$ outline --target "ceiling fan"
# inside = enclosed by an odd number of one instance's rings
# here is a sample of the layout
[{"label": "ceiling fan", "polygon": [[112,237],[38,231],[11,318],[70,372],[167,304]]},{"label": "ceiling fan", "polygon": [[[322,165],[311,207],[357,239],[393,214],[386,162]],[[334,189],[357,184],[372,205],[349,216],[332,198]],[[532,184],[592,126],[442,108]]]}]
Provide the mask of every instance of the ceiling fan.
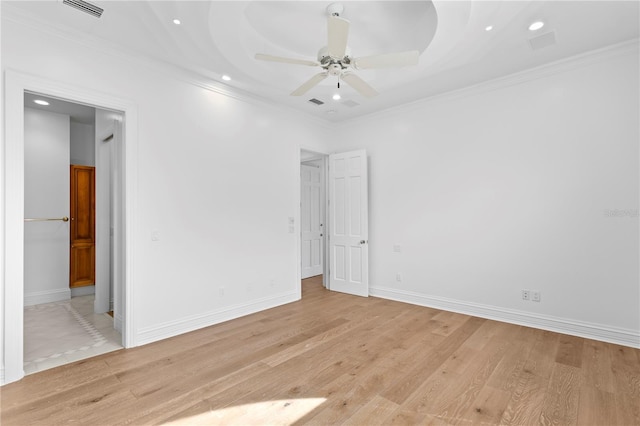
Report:
[{"label": "ceiling fan", "polygon": [[292,96],[301,96],[317,85],[329,76],[338,76],[338,86],[341,79],[363,96],[368,97],[376,96],[379,92],[350,70],[355,69],[375,69],[406,66],[418,64],[419,52],[415,50],[396,53],[382,54],[358,58],[351,58],[350,51],[347,45],[350,22],[340,16],[344,8],[340,3],[332,3],[327,8],[328,17],[327,21],[328,43],[318,52],[317,61],[281,57],[258,53],[254,57],[259,60],[309,66],[319,66],[324,70],[320,73],[315,75],[291,93]]}]

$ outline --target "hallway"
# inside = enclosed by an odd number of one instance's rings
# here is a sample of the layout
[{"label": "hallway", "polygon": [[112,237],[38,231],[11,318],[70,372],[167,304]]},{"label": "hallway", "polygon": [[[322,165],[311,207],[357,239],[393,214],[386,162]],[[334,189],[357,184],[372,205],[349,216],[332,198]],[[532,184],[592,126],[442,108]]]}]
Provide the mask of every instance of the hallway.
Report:
[{"label": "hallway", "polygon": [[24,370],[27,375],[83,359],[95,356],[122,348],[120,333],[113,328],[113,318],[107,314],[95,314],[93,309],[94,301],[94,295],[74,297],[65,301],[28,306],[24,307]]}]

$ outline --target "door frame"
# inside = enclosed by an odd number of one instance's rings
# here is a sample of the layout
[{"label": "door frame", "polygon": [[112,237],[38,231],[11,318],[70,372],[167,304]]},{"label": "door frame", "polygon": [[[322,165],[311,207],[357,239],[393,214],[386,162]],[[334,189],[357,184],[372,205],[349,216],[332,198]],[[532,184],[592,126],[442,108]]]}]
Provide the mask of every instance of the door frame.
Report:
[{"label": "door frame", "polygon": [[301,250],[302,246],[301,229],[301,192],[302,188],[301,175],[301,151],[314,152],[318,158],[323,158],[323,185],[324,189],[323,193],[324,226],[325,231],[322,238],[323,244],[323,284],[325,288],[329,289],[329,277],[328,246],[328,234],[326,231],[329,227],[330,219],[328,205],[328,161],[329,153],[320,151],[316,148],[307,147],[303,145],[298,145],[296,153],[296,189],[295,200],[296,227],[296,261],[297,281],[299,284],[299,299],[302,291],[301,278],[302,274],[301,267]]},{"label": "door frame", "polygon": [[[324,238],[325,230],[324,225],[326,214],[324,201],[325,197],[324,167],[324,157],[320,156],[316,156],[306,160],[301,160],[300,168],[302,173],[302,167],[304,166],[318,171],[320,175],[319,189],[320,189],[318,196],[319,197],[318,214],[321,224],[320,237],[322,249],[321,250],[321,274],[323,276],[325,259],[324,246]],[[313,161],[316,162],[321,159],[319,166],[313,166],[305,165],[305,163]],[[300,227],[301,241],[303,232],[302,227],[302,218],[301,216]],[[303,208],[302,197],[301,199],[301,213]],[[301,190],[303,185],[302,180],[301,181]],[[301,273],[303,268],[301,267]]]},{"label": "door frame", "polygon": [[24,378],[23,361],[24,328],[23,323],[24,293],[24,91],[37,93],[78,103],[121,112],[124,118],[122,163],[124,199],[124,241],[120,249],[124,250],[123,312],[123,343],[126,348],[136,346],[134,307],[135,303],[133,287],[135,265],[133,239],[135,232],[137,182],[135,169],[138,146],[137,133],[138,121],[137,106],[131,101],[106,94],[98,90],[77,87],[38,76],[7,69],[4,74],[4,159],[0,164],[0,186],[4,191],[4,198],[0,199],[0,221],[2,225],[0,231],[4,244],[0,245],[0,274],[3,278],[4,290],[0,295],[4,314],[1,319],[0,335],[2,362],[0,380],[3,385]]}]

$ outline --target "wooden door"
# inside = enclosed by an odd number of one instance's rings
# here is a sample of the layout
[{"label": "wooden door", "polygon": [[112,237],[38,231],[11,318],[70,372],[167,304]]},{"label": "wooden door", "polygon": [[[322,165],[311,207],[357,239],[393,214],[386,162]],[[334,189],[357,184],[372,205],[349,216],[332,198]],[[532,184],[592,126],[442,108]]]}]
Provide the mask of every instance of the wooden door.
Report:
[{"label": "wooden door", "polygon": [[312,276],[321,275],[323,267],[323,242],[322,201],[321,180],[322,174],[319,167],[306,165],[301,165],[301,267],[301,278],[304,279]]},{"label": "wooden door", "polygon": [[355,151],[330,155],[329,159],[330,163],[330,233],[329,237],[330,257],[330,290],[342,292],[365,297],[369,296],[368,269],[368,197],[367,174],[367,161],[366,150]]},{"label": "wooden door", "polygon": [[95,283],[95,167],[71,165],[70,188],[70,212],[71,216],[70,243],[70,288],[92,285]]}]

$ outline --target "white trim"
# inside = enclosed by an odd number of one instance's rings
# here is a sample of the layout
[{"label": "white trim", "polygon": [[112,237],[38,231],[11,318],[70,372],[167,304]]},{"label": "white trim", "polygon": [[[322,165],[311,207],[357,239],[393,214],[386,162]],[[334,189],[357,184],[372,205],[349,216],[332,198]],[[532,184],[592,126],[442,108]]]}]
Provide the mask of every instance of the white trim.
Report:
[{"label": "white trim", "polygon": [[507,75],[484,81],[464,87],[435,94],[428,94],[414,101],[393,106],[377,111],[337,121],[331,121],[282,103],[276,103],[262,96],[222,83],[209,75],[207,70],[194,70],[181,67],[140,53],[123,45],[118,45],[90,34],[67,27],[62,28],[44,20],[36,18],[7,3],[2,5],[5,10],[3,19],[86,47],[92,49],[100,49],[101,53],[110,55],[134,63],[143,65],[152,70],[191,85],[235,99],[255,105],[259,105],[278,109],[305,119],[329,131],[334,131],[346,125],[363,120],[367,120],[397,112],[410,111],[421,108],[425,103],[453,100],[484,93],[560,73],[609,59],[619,55],[637,52],[640,39],[636,38],[582,53]]},{"label": "white trim", "polygon": [[473,303],[422,294],[408,291],[376,286],[370,288],[370,295],[386,299],[474,316],[514,324],[562,333],[636,348],[640,348],[640,331],[618,328],[600,324],[589,323],[550,316]]},{"label": "white trim", "polygon": [[62,289],[49,290],[36,292],[26,293],[24,295],[24,306],[30,306],[39,304],[56,302],[70,299],[71,293],[69,288],[60,288]]},{"label": "white trim", "polygon": [[[0,289],[0,310],[4,310],[5,302],[5,296],[4,292],[5,282],[5,256],[6,236],[4,228],[5,222],[5,197],[4,193],[5,187],[5,173],[2,161],[0,161],[0,198],[0,282],[2,286]],[[5,333],[5,319],[4,314],[0,314],[0,385],[5,384],[5,355],[4,351]],[[0,156],[5,156],[5,134],[3,130],[5,127],[4,114],[0,114]],[[2,74],[0,74],[0,111],[4,109],[4,83]],[[2,33],[3,9],[4,9],[0,3],[0,34]],[[2,56],[0,53],[0,73],[3,67],[2,60]]]},{"label": "white trim", "polygon": [[90,286],[75,287],[70,289],[71,291],[70,290],[71,297],[74,297],[90,295],[95,294],[95,290],[96,286],[94,285],[88,285]]},{"label": "white trim", "polygon": [[293,156],[295,163],[293,168],[296,174],[292,177],[294,182],[293,211],[295,224],[294,228],[295,248],[295,262],[296,280],[294,288],[295,288],[297,300],[302,299],[302,287],[301,248],[301,229],[300,225],[301,217],[301,150],[302,150],[301,146],[296,144],[294,147],[295,151]]},{"label": "white trim", "polygon": [[2,225],[5,233],[3,252],[4,277],[4,340],[1,347],[4,352],[5,384],[19,380],[24,376],[23,365],[23,307],[24,301],[23,272],[24,162],[24,91],[41,93],[71,101],[124,112],[126,122],[125,135],[124,173],[126,181],[125,192],[125,224],[127,232],[124,247],[126,259],[126,272],[124,302],[125,308],[125,318],[123,342],[125,347],[132,347],[136,345],[134,308],[135,304],[134,294],[131,283],[135,282],[135,249],[132,238],[135,233],[137,197],[137,107],[133,102],[115,97],[91,88],[80,88],[34,75],[7,69],[4,74],[5,103],[4,114],[5,133],[4,146],[4,159],[0,164],[0,172],[4,177],[4,220]]},{"label": "white trim", "polygon": [[207,313],[194,315],[161,324],[157,326],[142,328],[138,331],[138,343],[142,345],[165,339],[241,317],[296,301],[299,300],[298,291],[293,291],[274,296],[266,297],[249,302],[212,311]]},{"label": "white trim", "polygon": [[194,70],[186,68],[146,55],[122,45],[113,43],[83,31],[79,31],[72,28],[56,26],[47,21],[36,18],[26,13],[20,9],[7,4],[4,19],[46,34],[61,38],[68,42],[76,43],[92,50],[99,49],[101,53],[113,56],[142,66],[176,80],[231,98],[254,105],[264,106],[271,109],[276,108],[290,115],[292,114],[329,130],[332,128],[332,123],[324,119],[285,104],[273,102],[267,98],[223,83],[208,75],[208,70]]},{"label": "white trim", "polygon": [[323,189],[324,211],[323,254],[323,286],[328,289],[329,287],[329,267],[328,234],[327,230],[329,226],[328,189],[328,159],[329,153],[300,144],[296,148],[296,174],[295,181],[298,185],[295,185],[296,191],[294,195],[294,208],[296,224],[296,255],[297,286],[299,293],[298,299],[300,299],[302,291],[301,274],[301,233],[300,229],[301,211],[301,151],[312,152],[319,155],[316,156],[323,159]]},{"label": "white trim", "polygon": [[406,113],[420,110],[426,105],[436,102],[449,102],[494,91],[555,75],[609,60],[616,57],[637,53],[640,46],[640,39],[634,39],[576,55],[507,75],[484,81],[468,86],[433,95],[429,95],[411,102],[393,106],[388,108],[337,122],[333,122],[336,130],[345,126],[364,121],[374,120],[385,117],[392,113]]}]

